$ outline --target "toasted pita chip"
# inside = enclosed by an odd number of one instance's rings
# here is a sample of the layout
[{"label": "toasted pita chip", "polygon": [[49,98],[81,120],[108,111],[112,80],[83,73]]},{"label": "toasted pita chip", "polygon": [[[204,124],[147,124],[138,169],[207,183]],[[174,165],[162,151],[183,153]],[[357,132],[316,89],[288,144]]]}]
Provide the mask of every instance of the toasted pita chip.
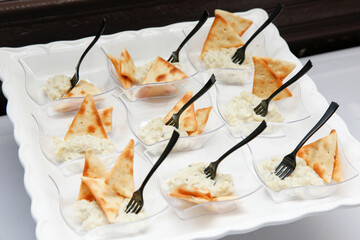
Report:
[{"label": "toasted pita chip", "polygon": [[[257,96],[263,99],[267,98],[281,86],[282,86],[282,82],[261,57],[257,57],[253,56],[253,60],[255,68],[254,79],[252,93]],[[285,89],[278,94],[278,95],[273,98],[273,101],[284,99],[292,96],[291,92],[286,88]]]},{"label": "toasted pita chip", "polygon": [[265,64],[269,65],[268,66],[277,77],[279,79],[282,81],[295,69],[296,65],[297,64],[286,61],[278,59],[276,59],[268,57],[254,57],[259,59],[259,58],[263,60]]},{"label": "toasted pita chip", "polygon": [[90,191],[93,195],[94,196],[96,201],[104,213],[108,220],[108,221],[112,223],[115,222],[120,206],[124,198],[116,193],[113,189],[106,184],[105,185],[104,179],[100,178],[96,178],[82,177],[82,180],[90,190]]},{"label": "toasted pita chip", "polygon": [[225,19],[219,15],[216,15],[213,23],[209,31],[207,38],[204,43],[200,57],[202,61],[204,56],[204,53],[210,50],[220,50],[223,48],[228,48],[239,47],[243,45],[245,45],[239,36]]},{"label": "toasted pita chip", "polygon": [[197,130],[193,132],[188,133],[189,136],[200,135],[205,127],[209,117],[210,113],[212,109],[211,105],[210,107],[196,110],[196,116],[197,126]]},{"label": "toasted pita chip", "polygon": [[111,61],[114,66],[115,69],[119,78],[119,80],[124,89],[127,89],[132,87],[132,83],[131,79],[126,76],[122,75],[121,72],[121,61],[120,59],[115,57],[108,54],[107,56]]},{"label": "toasted pita chip", "polygon": [[106,108],[98,110],[99,115],[101,119],[103,125],[106,132],[110,132],[112,129],[112,119],[113,107],[111,106]]},{"label": "toasted pita chip", "polygon": [[[93,152],[92,149],[88,149],[86,152],[85,156],[85,160],[83,172],[83,177],[97,178],[101,178],[105,179],[109,173],[109,171],[104,165],[96,156]],[[90,190],[83,181],[82,183],[81,181],[80,192],[79,190],[78,200],[80,200],[84,199],[88,201],[92,201],[96,199],[94,197],[91,193]]]},{"label": "toasted pita chip", "polygon": [[84,97],[88,94],[92,95],[96,95],[101,93],[103,92],[92,84],[84,80],[80,80],[78,84],[66,95],[65,96],[64,98],[77,97]]},{"label": "toasted pita chip", "polygon": [[[192,104],[181,114],[180,119],[179,126],[188,132],[192,132],[197,130],[198,126],[197,127],[196,117],[194,109],[194,104]],[[165,117],[164,120],[166,123],[173,115],[173,114],[178,112],[181,108],[183,106],[192,98],[192,91],[189,91],[185,93],[185,94],[173,108]]]},{"label": "toasted pita chip", "polygon": [[134,142],[132,138],[128,144],[118,158],[115,164],[110,173],[105,180],[105,183],[109,185],[115,191],[124,197],[131,198],[134,191],[133,167],[134,149]]},{"label": "toasted pita chip", "polygon": [[135,65],[130,55],[126,49],[127,48],[122,48],[121,56],[120,61],[120,71],[122,76],[125,76],[129,78],[132,82],[135,81]]},{"label": "toasted pita chip", "polygon": [[153,83],[166,82],[170,82],[180,80],[188,77],[186,74],[176,67],[162,58],[161,57],[157,57],[153,63],[151,65],[149,70],[145,76],[143,80],[143,84]]},{"label": "toasted pita chip", "polygon": [[209,191],[190,187],[180,186],[182,187],[174,188],[172,191],[169,195],[173,197],[174,197],[188,201],[194,203],[198,204],[211,201],[213,200]]},{"label": "toasted pita chip", "polygon": [[215,9],[215,16],[218,15],[225,19],[230,25],[237,34],[241,37],[244,33],[251,25],[253,23],[252,21],[233,14],[233,13],[226,11],[218,9]]},{"label": "toasted pita chip", "polygon": [[145,86],[140,89],[139,90],[136,94],[136,97],[139,98],[146,98],[158,96],[165,96],[172,95],[178,92],[178,90],[175,86],[171,85],[159,85],[157,86]]},{"label": "toasted pita chip", "polygon": [[[343,181],[342,172],[340,157],[338,145],[338,142],[336,141],[336,149],[335,158],[334,167],[333,171],[332,178],[335,182],[341,182]],[[335,129],[333,129],[330,134],[336,134],[336,138],[337,140],[337,134]]]},{"label": "toasted pita chip", "polygon": [[64,140],[70,139],[76,136],[82,136],[88,134],[101,138],[107,138],[105,130],[102,123],[94,101],[91,95],[86,95],[81,105],[70,126],[65,136]]},{"label": "toasted pita chip", "polygon": [[298,151],[297,156],[305,160],[310,167],[327,183],[331,182],[332,177],[334,168],[336,152],[337,142],[337,136],[336,132],[331,132],[329,135],[314,142],[304,146]]}]

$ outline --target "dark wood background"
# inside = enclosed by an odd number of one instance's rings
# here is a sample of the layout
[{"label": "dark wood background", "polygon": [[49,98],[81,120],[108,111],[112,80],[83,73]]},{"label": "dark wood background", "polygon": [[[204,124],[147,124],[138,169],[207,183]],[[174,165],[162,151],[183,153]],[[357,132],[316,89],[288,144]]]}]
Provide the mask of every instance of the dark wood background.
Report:
[{"label": "dark wood background", "polygon": [[[11,1],[0,1],[0,47],[18,47],[31,44],[44,43],[61,40],[72,40],[94,35],[103,17],[107,18],[107,27],[104,34],[109,34],[127,30],[135,30],[148,27],[161,26],[183,21],[197,20],[205,7],[213,15],[214,9],[218,8],[234,12],[244,11],[254,8],[263,8],[270,14],[279,1],[269,0],[200,0],[196,1],[186,0],[101,0],[13,0]],[[287,41],[292,52],[298,57],[302,57],[360,45],[360,0],[283,0],[284,10],[274,23],[278,28],[282,37]],[[0,114],[4,114],[6,100],[1,95]]]}]

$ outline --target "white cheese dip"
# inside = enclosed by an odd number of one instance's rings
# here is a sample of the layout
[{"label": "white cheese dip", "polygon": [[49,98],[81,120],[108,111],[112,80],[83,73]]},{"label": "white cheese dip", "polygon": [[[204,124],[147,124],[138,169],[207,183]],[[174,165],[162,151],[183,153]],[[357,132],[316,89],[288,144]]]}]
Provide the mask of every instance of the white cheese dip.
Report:
[{"label": "white cheese dip", "polygon": [[53,136],[52,139],[56,149],[56,154],[61,161],[65,161],[77,158],[84,157],[86,150],[91,148],[95,155],[109,154],[114,152],[115,148],[114,144],[110,139],[100,138],[88,134],[81,136],[76,136],[72,138],[65,141]]},{"label": "white cheese dip", "polygon": [[71,86],[70,82],[71,78],[65,75],[56,75],[49,78],[43,87],[43,91],[48,97],[51,101],[53,101],[62,98],[67,92]]},{"label": "white cheese dip", "polygon": [[176,130],[180,133],[180,136],[188,136],[187,132],[181,128],[177,129],[175,127],[166,125],[165,124],[164,120],[161,118],[155,118],[150,121],[145,125],[139,129],[138,134],[140,138],[145,143],[148,145],[151,145],[158,142],[166,139],[170,139],[174,130]]},{"label": "white cheese dip", "polygon": [[254,67],[251,54],[247,53],[244,62],[240,65],[233,62],[232,63],[232,58],[237,49],[237,48],[223,48],[220,50],[210,50],[204,53],[204,57],[203,59],[205,66],[206,69],[224,68],[243,69],[249,69]]},{"label": "white cheese dip", "polygon": [[233,177],[229,174],[217,173],[215,179],[207,178],[203,171],[210,164],[205,162],[195,163],[190,165],[186,168],[182,169],[177,172],[166,181],[171,192],[175,188],[183,186],[201,189],[204,190],[209,190],[212,197],[228,196],[233,194],[234,190]]},{"label": "white cheese dip", "polygon": [[[95,200],[91,202],[85,200],[81,200],[76,202],[73,206],[76,214],[75,214],[78,219],[81,223],[83,231],[89,231],[97,227],[108,224],[111,224],[107,219],[105,215],[100,207]],[[136,221],[143,219],[148,216],[143,208],[138,214],[132,213],[125,214],[125,210],[127,205],[130,199],[126,197],[121,203],[115,223],[128,222]]]},{"label": "white cheese dip", "polygon": [[227,120],[230,125],[235,125],[249,122],[260,121],[265,120],[269,122],[283,122],[284,118],[273,104],[270,103],[267,115],[264,117],[256,114],[253,109],[260,103],[262,99],[253,94],[249,92],[242,92],[240,96],[236,96],[231,99],[227,105],[225,112],[225,116]]},{"label": "white cheese dip", "polygon": [[274,174],[274,171],[279,164],[282,160],[282,158],[275,156],[270,159],[263,162],[259,165],[259,172],[261,177],[267,186],[275,191],[280,191],[285,189],[290,188],[308,185],[324,185],[325,183],[323,180],[311,167],[307,166],[306,161],[301,158],[296,157],[296,167],[294,171],[287,177],[282,180]]}]

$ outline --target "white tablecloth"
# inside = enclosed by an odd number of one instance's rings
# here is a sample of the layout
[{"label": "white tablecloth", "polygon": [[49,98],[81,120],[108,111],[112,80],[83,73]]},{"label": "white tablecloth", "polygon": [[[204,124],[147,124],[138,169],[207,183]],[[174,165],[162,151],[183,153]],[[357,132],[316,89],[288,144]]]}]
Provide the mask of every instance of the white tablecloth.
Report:
[{"label": "white tablecloth", "polygon": [[[35,239],[35,223],[31,216],[31,201],[25,190],[23,182],[24,172],[18,158],[18,147],[15,142],[13,134],[13,126],[6,115],[0,118],[0,150],[1,154],[0,167],[0,239],[23,239],[30,240]],[[326,98],[329,102],[334,101],[339,103],[340,107],[337,112],[344,120],[355,138],[360,139],[360,47],[343,50],[309,57],[300,60],[304,63],[310,58],[315,66],[310,70],[309,75],[315,82],[319,90]],[[338,209],[331,212],[315,216],[311,216],[288,224],[266,227],[247,234],[233,235],[222,238],[224,240],[289,240],[317,239],[336,240],[342,239],[351,240],[360,239],[360,207],[345,209]]]}]

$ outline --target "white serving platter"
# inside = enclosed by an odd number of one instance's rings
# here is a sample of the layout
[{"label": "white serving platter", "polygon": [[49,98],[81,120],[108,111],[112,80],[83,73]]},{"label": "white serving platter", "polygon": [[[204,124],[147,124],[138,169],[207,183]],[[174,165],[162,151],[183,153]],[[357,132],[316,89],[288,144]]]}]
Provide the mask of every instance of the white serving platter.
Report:
[{"label": "white serving platter", "polygon": [[[3,91],[8,100],[7,113],[14,125],[14,135],[19,147],[19,159],[25,170],[24,185],[32,201],[31,213],[37,223],[36,233],[37,239],[80,239],[66,224],[60,215],[58,193],[47,175],[56,167],[47,161],[42,153],[38,142],[39,134],[35,121],[31,118],[31,113],[38,107],[26,93],[24,73],[17,59],[42,49],[74,47],[85,48],[93,38],[86,38],[75,41],[68,41],[56,42],[44,45],[36,45],[19,48],[0,48],[0,77],[3,81]],[[234,211],[219,215],[209,215],[184,221],[179,219],[173,211],[169,208],[155,220],[149,229],[142,234],[130,238],[135,240],[142,239],[213,239],[232,234],[237,234],[249,232],[265,226],[288,223],[304,217],[328,211],[344,206],[355,206],[360,205],[360,179],[359,177],[347,183],[340,189],[328,197],[316,200],[292,201],[279,204],[274,203],[264,189],[261,189],[249,197]],[[306,76],[300,81],[304,103],[311,115],[309,119],[293,124],[291,134],[302,136],[322,115],[331,99],[326,100],[318,91],[312,79]],[[329,120],[328,124],[337,130],[344,152],[351,163],[356,169],[360,170],[360,143],[352,136],[343,120],[336,114]],[[264,32],[266,40],[266,49],[269,56],[288,60],[296,63],[299,68],[302,64],[290,51],[286,43],[280,36],[275,26],[271,24]],[[139,37],[149,31],[161,32],[176,28],[182,28],[195,25],[195,22],[185,22],[164,27],[125,32],[104,36],[99,40],[99,44],[127,35],[133,35]],[[251,17],[261,24],[266,19],[267,15],[265,11],[260,9],[254,9],[243,14]],[[216,136],[221,141],[221,131]]]}]

